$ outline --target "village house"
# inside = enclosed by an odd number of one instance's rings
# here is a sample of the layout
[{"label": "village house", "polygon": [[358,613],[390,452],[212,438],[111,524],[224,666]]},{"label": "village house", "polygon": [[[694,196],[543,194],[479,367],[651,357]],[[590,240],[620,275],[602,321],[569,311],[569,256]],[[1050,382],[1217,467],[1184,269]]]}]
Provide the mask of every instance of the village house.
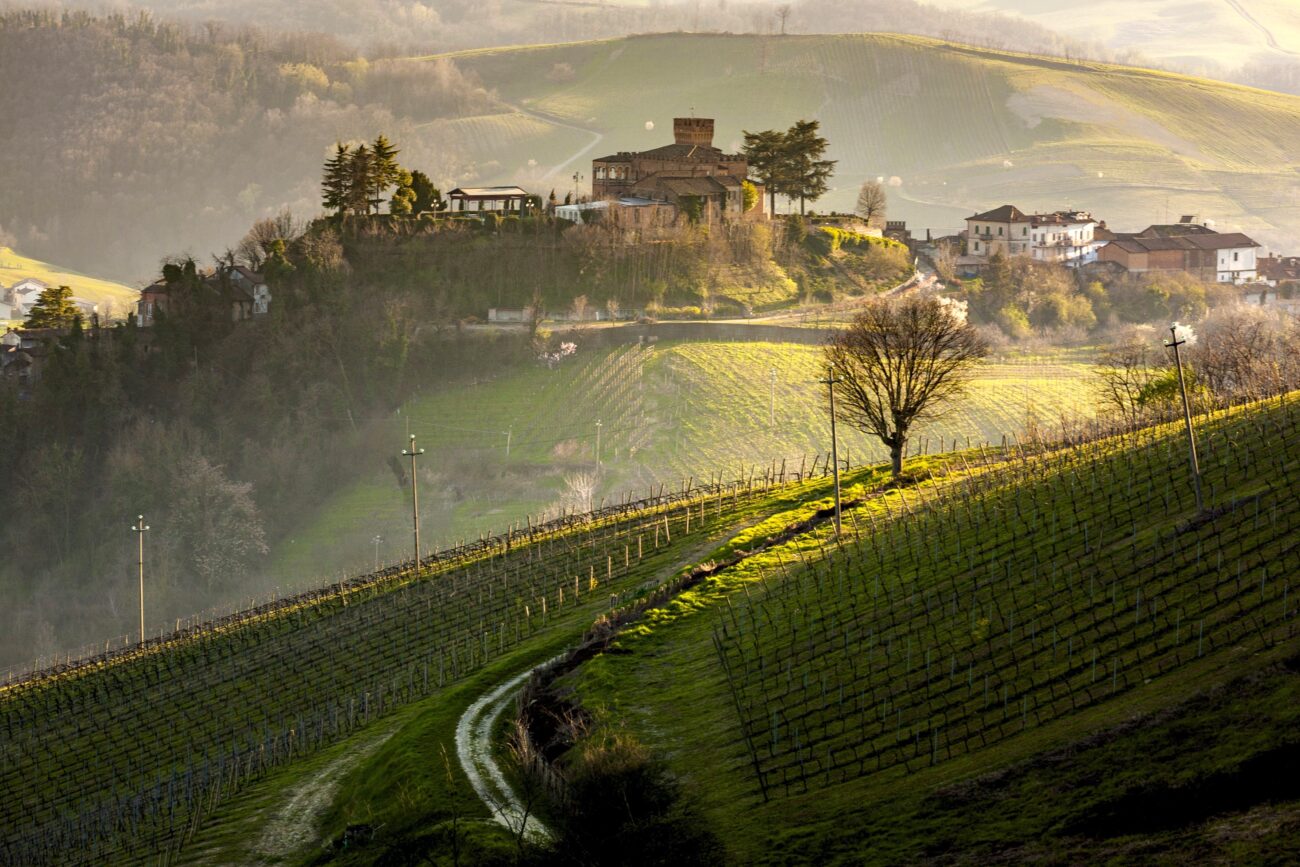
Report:
[{"label": "village house", "polygon": [[49,288],[49,284],[34,278],[24,278],[15,283],[4,292],[4,300],[10,307],[11,315],[5,318],[18,319],[25,319],[31,308],[36,302],[41,292]]},{"label": "village house", "polygon": [[1300,290],[1300,256],[1287,256],[1270,255],[1257,258],[1258,278],[1272,287],[1281,287],[1289,284]]},{"label": "village house", "polygon": [[1137,233],[1111,233],[1114,237],[1099,251],[1098,262],[1113,264],[1131,274],[1185,272],[1206,281],[1240,284],[1254,282],[1258,276],[1258,244],[1242,233],[1219,233],[1193,216],[1184,216],[1178,224],[1152,225]]},{"label": "village house", "polygon": [[494,213],[500,215],[514,214],[523,216],[530,195],[527,191],[517,186],[492,186],[487,187],[455,188],[447,194],[449,212],[455,214],[479,214]]},{"label": "village house", "polygon": [[[748,161],[742,154],[727,154],[713,145],[714,119],[689,117],[674,119],[674,143],[642,152],[622,152],[594,159],[592,163],[592,198],[597,201],[632,197],[668,203],[683,213],[698,199],[701,220],[730,219],[762,219],[766,218],[761,183],[748,179]],[[743,184],[748,180],[759,193],[757,202],[749,212],[745,211]]]},{"label": "village house", "polygon": [[[223,297],[229,305],[232,322],[238,322],[268,313],[271,299],[269,288],[263,276],[242,266],[236,266],[207,272],[203,276],[204,283]],[[137,323],[142,326],[153,326],[158,313],[165,313],[171,305],[173,287],[160,280],[144,288],[137,303]]]},{"label": "village house", "polygon": [[981,265],[997,253],[1005,257],[1026,256],[1043,263],[1058,263],[1073,267],[1094,261],[1103,243],[1096,238],[1097,221],[1088,213],[1079,211],[1058,211],[1050,213],[1028,214],[1010,204],[967,218],[966,232],[968,264]]}]

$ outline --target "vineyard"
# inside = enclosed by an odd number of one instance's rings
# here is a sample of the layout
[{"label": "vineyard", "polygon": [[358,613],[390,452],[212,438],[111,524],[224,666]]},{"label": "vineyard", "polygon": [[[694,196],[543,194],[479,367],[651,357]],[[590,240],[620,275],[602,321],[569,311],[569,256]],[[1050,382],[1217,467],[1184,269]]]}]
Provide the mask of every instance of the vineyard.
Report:
[{"label": "vineyard", "polygon": [[[11,794],[0,801],[0,864],[115,863],[173,858],[213,809],[269,771],[315,752],[401,707],[437,694],[492,659],[569,632],[579,634],[601,612],[634,596],[662,570],[673,568],[687,549],[706,543],[771,497],[775,478],[759,476],[738,483],[695,486],[544,524],[513,528],[509,533],[427,559],[416,577],[409,568],[394,568],[86,661],[46,672],[0,688],[0,790]],[[797,481],[791,494],[825,482]]]},{"label": "vineyard", "polygon": [[[389,442],[402,442],[409,429],[433,457],[421,474],[422,527],[438,545],[452,545],[494,527],[557,507],[565,496],[565,476],[594,469],[597,427],[600,421],[601,469],[592,505],[615,492],[708,477],[722,468],[732,477],[751,465],[794,464],[826,449],[830,433],[821,389],[820,351],[812,345],[771,343],[673,342],[605,349],[579,342],[577,355],[553,369],[540,365],[481,383],[442,390],[408,404],[391,423]],[[1026,437],[1034,425],[1057,430],[1062,420],[1091,415],[1095,408],[1090,354],[1084,349],[1033,356],[1008,355],[984,365],[973,384],[971,396],[950,409],[941,422],[919,427],[912,451],[923,453]],[[331,568],[359,569],[372,560],[374,533],[399,540],[409,519],[409,497],[383,466],[388,452],[373,457],[374,474],[324,505],[291,545],[276,551],[275,581],[293,587]],[[842,452],[854,466],[885,458],[879,442],[841,425]]]},{"label": "vineyard", "polygon": [[[745,860],[759,860],[773,838],[752,834],[755,823],[796,812],[806,821],[825,820],[861,801],[898,795],[900,780],[959,778],[1024,749],[1041,748],[1068,730],[1081,734],[1143,706],[1160,705],[1205,677],[1294,644],[1300,602],[1290,587],[1300,566],[1300,448],[1295,439],[1300,407],[1293,395],[1286,401],[1217,416],[1198,425],[1207,507],[1196,512],[1182,430],[1168,426],[1076,446],[868,498],[845,515],[845,536],[837,542],[828,524],[741,563],[719,581],[711,618],[660,617],[657,626],[621,638],[622,655],[601,658],[581,680],[584,701],[612,724],[627,724],[669,756],[684,779],[709,779],[702,789],[709,815]],[[681,675],[667,684],[640,669],[648,653]],[[840,854],[850,862],[860,840]]]}]

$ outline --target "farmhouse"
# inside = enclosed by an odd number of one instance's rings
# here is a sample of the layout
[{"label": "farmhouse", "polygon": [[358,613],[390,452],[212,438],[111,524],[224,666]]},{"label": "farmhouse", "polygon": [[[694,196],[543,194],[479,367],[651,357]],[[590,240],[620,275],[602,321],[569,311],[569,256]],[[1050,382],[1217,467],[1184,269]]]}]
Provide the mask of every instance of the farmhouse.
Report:
[{"label": "farmhouse", "polygon": [[1186,272],[1203,280],[1237,284],[1253,282],[1258,278],[1258,244],[1242,233],[1220,233],[1190,217],[1185,217],[1177,224],[1153,225],[1137,233],[1117,233],[1098,253],[1098,262],[1112,263],[1130,273],[1173,272]]},{"label": "farmhouse", "polygon": [[967,255],[983,261],[998,253],[1004,256],[1028,256],[1037,261],[1077,266],[1094,261],[1102,243],[1094,236],[1098,224],[1089,213],[1078,211],[1058,211],[1050,213],[1028,214],[1010,204],[967,218]]},{"label": "farmhouse", "polygon": [[530,195],[527,191],[517,186],[493,186],[487,187],[455,188],[447,194],[450,212],[460,214],[493,213],[500,215],[511,214],[523,214]]},{"label": "farmhouse", "polygon": [[[268,313],[271,299],[269,288],[263,276],[242,266],[233,266],[207,272],[202,277],[204,285],[223,298],[229,305],[231,320],[237,322]],[[176,288],[161,280],[143,288],[137,305],[137,323],[142,326],[152,326],[158,313],[165,313],[173,303],[172,294]]]},{"label": "farmhouse", "polygon": [[1300,256],[1285,256],[1271,255],[1263,257],[1259,257],[1257,262],[1259,279],[1273,287],[1283,286],[1289,284],[1295,287],[1300,287]]},{"label": "farmhouse", "polygon": [[757,204],[747,213],[744,206],[743,183],[748,180],[748,161],[742,154],[727,154],[713,145],[714,125],[713,118],[674,118],[674,143],[642,152],[622,152],[594,159],[592,165],[592,199],[601,200],[630,196],[670,203],[681,211],[698,207],[702,219],[759,219],[765,217],[761,183],[749,180],[759,192]]}]

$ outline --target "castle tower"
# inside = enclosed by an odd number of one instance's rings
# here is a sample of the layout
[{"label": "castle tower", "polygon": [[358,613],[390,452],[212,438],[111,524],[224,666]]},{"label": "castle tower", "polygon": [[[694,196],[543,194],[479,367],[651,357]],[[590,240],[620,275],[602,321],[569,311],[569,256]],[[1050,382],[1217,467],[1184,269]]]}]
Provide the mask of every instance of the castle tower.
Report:
[{"label": "castle tower", "polygon": [[675,144],[680,144],[704,147],[712,147],[712,143],[714,128],[714,120],[710,118],[701,118],[690,117],[686,118],[674,118],[673,124]]}]

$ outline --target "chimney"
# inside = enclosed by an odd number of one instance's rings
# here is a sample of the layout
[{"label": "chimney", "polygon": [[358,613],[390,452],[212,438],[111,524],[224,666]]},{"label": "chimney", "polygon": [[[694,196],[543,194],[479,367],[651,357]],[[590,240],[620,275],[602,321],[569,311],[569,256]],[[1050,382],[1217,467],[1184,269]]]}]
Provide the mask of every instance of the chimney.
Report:
[{"label": "chimney", "polygon": [[674,118],[674,135],[675,143],[695,146],[712,147],[714,120],[710,118],[690,118]]}]

